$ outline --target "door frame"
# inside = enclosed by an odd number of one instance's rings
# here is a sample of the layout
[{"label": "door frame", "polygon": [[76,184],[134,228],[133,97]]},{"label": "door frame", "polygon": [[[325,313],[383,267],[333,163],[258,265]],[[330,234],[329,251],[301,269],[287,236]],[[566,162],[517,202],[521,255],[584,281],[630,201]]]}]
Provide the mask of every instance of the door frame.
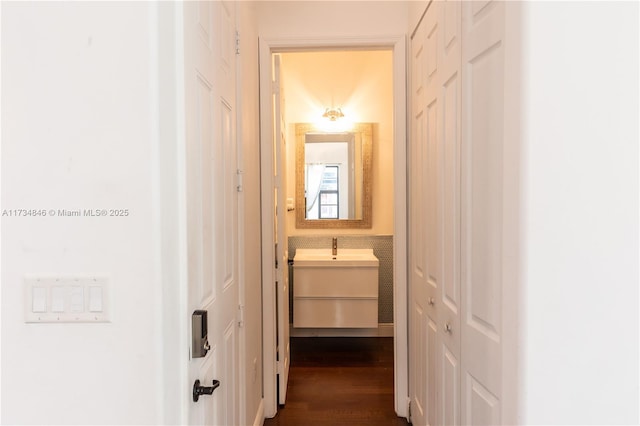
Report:
[{"label": "door frame", "polygon": [[274,220],[273,187],[273,111],[271,99],[272,66],[270,57],[275,53],[310,50],[383,48],[391,50],[393,55],[393,99],[394,169],[394,239],[393,250],[394,272],[394,402],[396,414],[407,418],[409,397],[408,380],[407,257],[407,219],[406,215],[407,197],[407,163],[406,36],[401,36],[309,39],[305,38],[263,38],[259,39],[260,93],[260,118],[262,246],[263,367],[263,396],[265,417],[270,418],[277,414],[276,313],[276,291],[274,283],[273,262],[275,258],[272,233],[272,225]]}]

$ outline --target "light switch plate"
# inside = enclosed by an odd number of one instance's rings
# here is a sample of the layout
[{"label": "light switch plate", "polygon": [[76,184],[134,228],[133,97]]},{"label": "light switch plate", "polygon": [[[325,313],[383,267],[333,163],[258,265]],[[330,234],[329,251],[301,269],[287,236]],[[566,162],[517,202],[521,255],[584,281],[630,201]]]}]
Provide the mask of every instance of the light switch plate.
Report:
[{"label": "light switch plate", "polygon": [[24,278],[24,300],[25,322],[30,323],[57,323],[84,322],[110,322],[110,305],[108,280],[104,277],[85,276],[81,277],[57,276],[29,276]]}]

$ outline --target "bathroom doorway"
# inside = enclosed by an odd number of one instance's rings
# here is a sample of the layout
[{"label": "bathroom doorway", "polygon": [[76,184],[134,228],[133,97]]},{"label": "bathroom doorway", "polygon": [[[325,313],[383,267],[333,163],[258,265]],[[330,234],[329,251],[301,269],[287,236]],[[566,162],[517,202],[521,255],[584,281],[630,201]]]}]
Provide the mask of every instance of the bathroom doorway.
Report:
[{"label": "bathroom doorway", "polygon": [[[391,38],[382,40],[325,40],[316,42],[289,40],[260,40],[261,94],[261,117],[275,117],[261,122],[263,249],[263,344],[265,417],[274,417],[278,408],[278,386],[278,373],[284,371],[278,351],[288,347],[278,332],[278,316],[282,317],[282,305],[278,298],[282,285],[275,285],[277,273],[273,261],[286,251],[290,260],[294,254],[289,249],[289,235],[299,244],[311,248],[337,236],[339,244],[358,244],[388,235],[389,247],[388,288],[382,289],[384,300],[379,309],[380,326],[376,329],[347,329],[337,330],[315,329],[291,329],[296,336],[389,336],[393,342],[394,378],[394,410],[400,417],[407,417],[407,376],[406,241],[406,159],[405,38]],[[372,191],[373,205],[373,223],[369,229],[355,229],[317,227],[301,231],[296,225],[296,208],[300,207],[296,197],[295,148],[295,123],[315,123],[321,128],[324,119],[329,128],[363,122],[376,123],[373,156],[379,160],[372,176],[374,186]],[[277,178],[274,137],[279,124],[284,127],[286,175]],[[375,58],[386,56],[389,92],[380,94],[376,100],[367,99],[366,90],[379,87],[375,74],[381,71],[383,60]],[[325,75],[324,86],[316,93],[304,80],[313,75]],[[275,83],[273,58],[276,54],[280,57],[283,88]],[[277,203],[286,205],[284,227],[276,225],[275,212]],[[287,195],[278,202],[273,194],[276,183]],[[347,70],[348,64],[357,64],[360,70],[353,74]],[[285,114],[283,121],[273,115],[279,106]],[[285,95],[281,105],[274,101],[275,92]],[[286,249],[275,247],[274,240],[287,243]],[[337,112],[343,116],[335,120],[326,117]],[[378,111],[386,111],[387,117],[375,116]],[[286,326],[293,319],[289,315]],[[276,231],[285,237],[277,237]]]}]

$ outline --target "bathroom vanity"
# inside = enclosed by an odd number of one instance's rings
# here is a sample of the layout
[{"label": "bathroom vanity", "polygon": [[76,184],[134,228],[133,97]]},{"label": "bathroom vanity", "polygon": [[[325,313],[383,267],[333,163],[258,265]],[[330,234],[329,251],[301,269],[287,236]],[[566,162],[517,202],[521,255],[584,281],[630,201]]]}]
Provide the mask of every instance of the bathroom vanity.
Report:
[{"label": "bathroom vanity", "polygon": [[341,249],[334,256],[331,249],[298,249],[294,258],[293,269],[293,326],[297,328],[378,328],[378,279],[379,261],[375,256],[372,249]]}]

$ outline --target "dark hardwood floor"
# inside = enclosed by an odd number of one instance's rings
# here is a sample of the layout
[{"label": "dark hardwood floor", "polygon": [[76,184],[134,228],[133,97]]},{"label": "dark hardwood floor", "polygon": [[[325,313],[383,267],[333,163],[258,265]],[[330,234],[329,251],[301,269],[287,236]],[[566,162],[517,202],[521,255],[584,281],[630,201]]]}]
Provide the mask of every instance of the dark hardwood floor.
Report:
[{"label": "dark hardwood floor", "polygon": [[286,406],[280,407],[275,418],[265,420],[264,426],[390,426],[409,425],[405,419],[397,417],[394,411],[393,386],[393,338],[291,338],[291,363]]}]

